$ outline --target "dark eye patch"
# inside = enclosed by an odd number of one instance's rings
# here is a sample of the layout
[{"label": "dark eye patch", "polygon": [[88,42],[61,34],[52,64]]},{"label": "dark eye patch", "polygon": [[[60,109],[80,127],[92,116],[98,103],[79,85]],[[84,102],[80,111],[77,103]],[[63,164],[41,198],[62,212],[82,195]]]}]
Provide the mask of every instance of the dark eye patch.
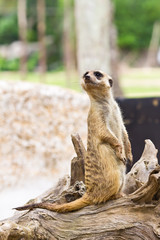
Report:
[{"label": "dark eye patch", "polygon": [[94,75],[99,81],[103,76],[103,74],[98,71],[96,71],[95,70]]},{"label": "dark eye patch", "polygon": [[113,84],[113,81],[110,77],[109,82],[111,88]]}]

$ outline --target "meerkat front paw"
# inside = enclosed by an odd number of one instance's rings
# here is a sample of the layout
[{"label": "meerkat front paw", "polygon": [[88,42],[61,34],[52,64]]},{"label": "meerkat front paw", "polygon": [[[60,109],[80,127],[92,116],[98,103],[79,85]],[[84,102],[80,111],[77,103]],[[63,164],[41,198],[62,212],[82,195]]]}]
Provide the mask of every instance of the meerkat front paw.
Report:
[{"label": "meerkat front paw", "polygon": [[119,159],[120,160],[125,164],[126,164],[126,158],[124,153],[123,150],[122,146],[120,144],[116,146],[115,152],[117,156]]},{"label": "meerkat front paw", "polygon": [[130,165],[132,165],[133,159],[132,150],[131,149],[131,145],[129,141],[124,145],[125,147],[125,151],[126,157]]}]

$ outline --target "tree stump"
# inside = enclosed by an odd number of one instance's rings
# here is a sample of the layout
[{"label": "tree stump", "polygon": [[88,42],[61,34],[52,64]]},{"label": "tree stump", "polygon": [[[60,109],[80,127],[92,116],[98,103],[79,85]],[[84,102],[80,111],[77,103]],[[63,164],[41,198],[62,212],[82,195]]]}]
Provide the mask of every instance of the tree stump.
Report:
[{"label": "tree stump", "polygon": [[[160,167],[156,156],[157,152],[153,144],[150,140],[146,140],[145,148],[141,158],[132,168],[126,177],[127,179],[124,192],[128,194],[116,200],[110,200],[104,204],[88,206],[78,211],[69,213],[59,213],[53,212],[43,209],[37,209],[21,212],[16,212],[13,217],[0,222],[0,240],[7,240],[32,239],[37,240],[72,239],[81,240],[79,239],[92,240],[104,239],[107,240],[120,240],[118,239],[131,240],[151,240],[160,239]],[[58,202],[60,203],[72,201],[82,196],[85,191],[85,184],[80,180],[84,179],[84,163],[85,149],[79,136],[75,134],[72,138],[77,155],[76,161],[74,158],[74,162],[80,161],[77,165],[72,163],[72,171],[77,171],[77,166],[80,166],[82,176],[71,173],[71,177],[65,177],[59,181],[56,188],[52,189],[35,199],[30,201],[30,203],[42,201]],[[81,161],[82,165],[79,165]]]}]

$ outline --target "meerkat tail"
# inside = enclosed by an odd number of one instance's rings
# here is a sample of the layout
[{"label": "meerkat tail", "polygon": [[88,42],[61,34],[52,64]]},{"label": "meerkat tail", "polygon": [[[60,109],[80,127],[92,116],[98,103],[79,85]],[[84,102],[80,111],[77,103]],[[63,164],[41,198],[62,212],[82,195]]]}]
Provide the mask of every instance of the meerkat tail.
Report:
[{"label": "meerkat tail", "polygon": [[72,202],[63,204],[58,204],[54,203],[54,204],[44,202],[40,203],[31,204],[20,207],[14,208],[15,209],[19,211],[27,210],[37,208],[41,208],[57,212],[65,213],[63,212],[69,212],[81,209],[82,208],[91,204],[90,202],[85,195],[84,196]]},{"label": "meerkat tail", "polygon": [[13,210],[17,210],[20,211],[32,209],[36,208],[40,208],[40,205],[43,203],[36,203],[34,204],[29,204],[22,206],[14,208],[13,209]]}]

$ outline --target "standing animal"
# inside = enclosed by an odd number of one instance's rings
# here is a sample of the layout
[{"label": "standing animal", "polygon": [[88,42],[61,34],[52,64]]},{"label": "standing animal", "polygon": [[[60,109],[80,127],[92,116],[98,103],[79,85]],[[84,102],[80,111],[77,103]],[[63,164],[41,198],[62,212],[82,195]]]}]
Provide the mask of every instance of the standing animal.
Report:
[{"label": "standing animal", "polygon": [[118,198],[121,193],[125,179],[125,169],[126,171],[125,163],[127,158],[132,163],[132,158],[131,147],[127,132],[125,127],[123,121],[120,109],[113,97],[112,92],[112,88],[113,80],[106,74],[101,71],[88,71],[83,75],[81,83],[82,87],[87,93],[90,99],[90,109],[88,115],[88,133],[87,150],[85,160],[85,175],[86,193],[80,198],[72,202],[63,204],[49,203],[44,202],[27,205],[16,208],[18,210],[23,210],[37,208],[42,208],[63,213],[77,210],[89,205],[102,203],[107,201],[110,199]]}]

